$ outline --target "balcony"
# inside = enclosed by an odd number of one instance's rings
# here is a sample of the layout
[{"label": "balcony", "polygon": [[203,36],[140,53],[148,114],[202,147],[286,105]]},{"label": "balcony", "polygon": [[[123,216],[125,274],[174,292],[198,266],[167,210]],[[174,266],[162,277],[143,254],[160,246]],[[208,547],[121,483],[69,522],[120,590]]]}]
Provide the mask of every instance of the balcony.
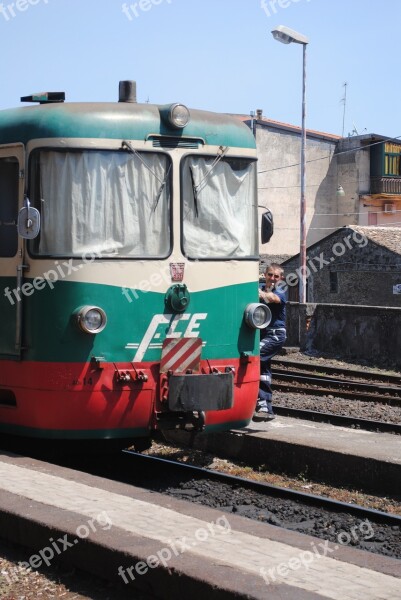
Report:
[{"label": "balcony", "polygon": [[401,177],[373,177],[370,181],[370,194],[379,194],[383,193],[390,194],[401,194]]}]

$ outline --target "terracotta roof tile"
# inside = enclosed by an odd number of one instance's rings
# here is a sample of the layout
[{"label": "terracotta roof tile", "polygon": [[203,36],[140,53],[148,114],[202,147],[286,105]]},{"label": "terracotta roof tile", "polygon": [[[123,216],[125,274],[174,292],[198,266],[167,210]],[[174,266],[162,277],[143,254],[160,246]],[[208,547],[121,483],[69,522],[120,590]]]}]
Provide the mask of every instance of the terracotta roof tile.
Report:
[{"label": "terracotta roof tile", "polygon": [[[255,115],[254,119],[259,123],[267,125],[289,129],[296,131],[301,131],[301,127],[294,125],[265,118],[259,119],[258,120]],[[331,138],[334,140],[339,140],[343,138],[341,136],[329,133],[316,131],[317,130],[306,129],[306,132],[310,134]],[[253,118],[249,115],[239,115],[233,114],[233,116],[239,119],[244,122],[249,121]]]},{"label": "terracotta roof tile", "polygon": [[349,228],[357,232],[362,234],[371,241],[378,245],[382,246],[397,254],[401,254],[401,227],[379,227],[375,226],[367,227],[350,225]]}]

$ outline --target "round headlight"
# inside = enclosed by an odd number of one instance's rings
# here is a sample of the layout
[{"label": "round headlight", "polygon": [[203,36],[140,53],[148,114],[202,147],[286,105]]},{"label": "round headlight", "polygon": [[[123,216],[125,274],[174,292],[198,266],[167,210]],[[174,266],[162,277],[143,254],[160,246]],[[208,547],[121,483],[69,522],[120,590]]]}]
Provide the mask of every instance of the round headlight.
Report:
[{"label": "round headlight", "polygon": [[244,315],[245,321],[250,327],[257,329],[263,329],[267,327],[271,320],[271,312],[269,308],[264,304],[256,303],[252,303],[247,305]]},{"label": "round headlight", "polygon": [[173,104],[170,109],[169,120],[172,125],[177,128],[184,128],[189,121],[190,117],[189,109],[185,106],[181,104]]},{"label": "round headlight", "polygon": [[77,321],[79,326],[83,331],[87,333],[94,334],[101,332],[105,328],[107,323],[107,319],[106,314],[104,310],[98,307],[94,306],[85,306],[78,311],[77,316]]}]

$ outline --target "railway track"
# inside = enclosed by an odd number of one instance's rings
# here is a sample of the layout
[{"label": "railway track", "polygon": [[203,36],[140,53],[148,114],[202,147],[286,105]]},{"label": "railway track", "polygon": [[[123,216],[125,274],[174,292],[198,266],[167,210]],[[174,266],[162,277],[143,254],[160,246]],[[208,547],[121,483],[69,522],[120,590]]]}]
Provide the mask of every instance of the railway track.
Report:
[{"label": "railway track", "polygon": [[380,402],[394,406],[401,406],[401,386],[396,387],[387,385],[382,383],[362,383],[358,381],[342,379],[333,376],[314,374],[298,370],[289,372],[288,370],[279,368],[275,364],[272,370],[272,375],[274,383],[274,389],[282,391],[320,395],[331,395],[352,400],[354,399],[366,401]]},{"label": "railway track", "polygon": [[[229,520],[229,514],[234,513],[249,518],[335,542],[346,540],[355,547],[381,554],[401,558],[401,517],[330,499],[254,481],[166,459],[140,455],[129,450],[124,452],[125,458],[134,458],[136,471],[145,472],[158,480],[155,491],[168,494],[178,498],[214,507],[224,512]],[[369,529],[369,536],[350,540],[350,533],[363,526]]]},{"label": "railway track", "polygon": [[371,370],[363,371],[359,369],[349,369],[324,365],[319,363],[307,362],[284,360],[276,357],[272,361],[273,368],[284,369],[288,371],[295,372],[300,371],[308,373],[306,374],[314,373],[326,376],[336,376],[347,379],[352,377],[354,381],[369,382],[379,384],[383,384],[397,387],[401,387],[401,375],[396,375],[373,371]]},{"label": "railway track", "polygon": [[322,412],[303,409],[280,406],[275,404],[274,410],[277,415],[301,419],[310,421],[327,423],[338,426],[369,431],[384,433],[389,433],[401,435],[401,424],[381,421],[377,421],[350,416],[337,415],[332,413]]},{"label": "railway track", "polygon": [[[401,380],[400,376],[370,371],[353,370],[313,363],[283,360],[276,358],[272,361],[273,388],[282,394],[276,395],[275,410],[278,415],[329,423],[334,425],[377,432],[401,434]],[[383,415],[383,406],[388,407]],[[282,395],[289,392],[288,398]],[[387,420],[382,420],[383,416],[387,416]],[[371,414],[372,418],[366,418]]]},{"label": "railway track", "polygon": [[[337,543],[343,539],[354,547],[378,554],[401,558],[401,516],[391,514],[319,496],[259,482],[169,459],[140,454],[130,450],[125,450],[118,455],[106,458],[84,456],[64,458],[52,462],[99,476],[217,509],[229,518],[231,513],[293,531],[298,531],[322,539]],[[370,535],[351,538],[352,532],[360,531],[364,528]]]}]

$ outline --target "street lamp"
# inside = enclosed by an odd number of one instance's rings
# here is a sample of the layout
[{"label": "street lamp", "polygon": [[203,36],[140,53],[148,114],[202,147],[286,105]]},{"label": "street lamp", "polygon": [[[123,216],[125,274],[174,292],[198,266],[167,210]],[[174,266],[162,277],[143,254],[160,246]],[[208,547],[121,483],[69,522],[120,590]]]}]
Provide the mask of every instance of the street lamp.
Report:
[{"label": "street lamp", "polygon": [[301,185],[300,208],[300,266],[299,289],[299,303],[306,303],[306,209],[305,186],[305,173],[306,135],[305,123],[306,111],[306,47],[309,41],[307,37],[287,27],[280,25],[271,32],[275,39],[285,44],[295,43],[302,44],[303,48],[303,73],[302,96],[302,119],[301,142]]}]

